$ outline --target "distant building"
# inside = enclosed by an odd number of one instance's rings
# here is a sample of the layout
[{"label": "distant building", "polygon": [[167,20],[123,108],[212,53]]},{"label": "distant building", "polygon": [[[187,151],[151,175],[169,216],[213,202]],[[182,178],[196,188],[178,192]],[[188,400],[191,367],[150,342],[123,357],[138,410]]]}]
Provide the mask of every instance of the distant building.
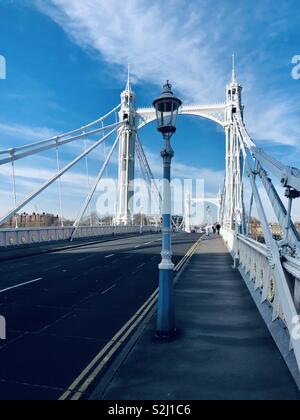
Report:
[{"label": "distant building", "polygon": [[[251,237],[256,240],[260,242],[264,242],[264,237],[263,228],[261,222],[255,218],[252,218],[250,232]],[[273,237],[277,240],[282,240],[284,235],[280,225],[277,223],[271,223],[269,224]]]},{"label": "distant building", "polygon": [[[57,227],[61,225],[60,219],[58,215],[55,215],[47,213],[41,213],[43,214],[36,213],[30,214],[25,212],[17,215],[10,219],[11,220],[0,227],[3,228],[15,228],[16,224],[16,216],[18,219],[18,225],[20,228],[35,227]],[[68,221],[64,221],[65,227],[73,223]]]}]

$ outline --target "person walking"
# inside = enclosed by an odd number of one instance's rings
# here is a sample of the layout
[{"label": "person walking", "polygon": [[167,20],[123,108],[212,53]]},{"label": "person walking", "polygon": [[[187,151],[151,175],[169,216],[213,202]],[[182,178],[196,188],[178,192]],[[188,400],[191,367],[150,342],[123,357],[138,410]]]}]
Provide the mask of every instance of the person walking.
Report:
[{"label": "person walking", "polygon": [[218,223],[216,227],[217,233],[219,235],[220,235],[221,227],[222,226]]},{"label": "person walking", "polygon": [[210,235],[210,230],[209,226],[206,226],[205,230],[206,232],[206,237],[209,237]]}]

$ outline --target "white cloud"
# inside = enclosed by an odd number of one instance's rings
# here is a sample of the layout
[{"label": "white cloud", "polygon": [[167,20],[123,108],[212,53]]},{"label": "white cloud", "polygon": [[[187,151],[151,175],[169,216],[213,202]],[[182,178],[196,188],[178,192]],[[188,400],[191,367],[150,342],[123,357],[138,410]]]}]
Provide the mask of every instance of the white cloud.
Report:
[{"label": "white cloud", "polygon": [[300,121],[299,116],[295,110],[295,103],[290,99],[284,101],[280,99],[280,94],[271,101],[265,98],[261,98],[259,102],[259,111],[257,114],[251,113],[246,113],[246,122],[250,128],[251,134],[253,134],[254,139],[257,138],[261,141],[266,143],[299,147],[300,143]]},{"label": "white cloud", "polygon": [[[131,0],[125,4],[119,0],[84,0],[64,0],[42,1],[38,0],[38,6],[64,28],[78,44],[85,48],[93,48],[109,63],[126,67],[129,61],[132,65],[132,70],[136,80],[156,83],[160,83],[171,75],[172,79],[177,88],[185,93],[187,97],[199,100],[203,98],[214,100],[221,100],[224,94],[224,87],[226,76],[215,62],[215,57],[209,54],[210,49],[206,47],[207,39],[206,33],[201,31],[201,8],[193,7],[184,1],[178,0],[169,1],[170,8],[165,2],[150,2],[143,0]],[[216,94],[215,98],[211,98],[212,91],[211,86],[215,87]],[[181,9],[181,14],[175,13]]]},{"label": "white cloud", "polygon": [[[286,19],[278,19],[279,11],[269,2],[263,2],[254,12],[250,3],[222,2],[217,0],[213,2],[174,0],[157,1],[131,0],[125,3],[121,0],[36,0],[37,7],[54,20],[82,47],[96,52],[110,64],[119,66],[116,71],[122,78],[128,61],[132,63],[132,70],[137,81],[157,84],[169,77],[186,100],[204,103],[224,100],[226,84],[229,78],[230,58],[233,51],[240,51],[239,64],[243,81],[246,87],[246,114],[250,129],[255,139],[282,144],[297,144],[298,116],[295,111],[297,101],[292,99],[288,93],[283,91],[274,99],[270,82],[273,72],[265,58],[269,51],[270,37],[275,38],[285,29]],[[260,75],[262,63],[270,72],[267,83]],[[260,43],[260,49],[253,49],[254,31],[259,24],[257,37]],[[288,19],[286,7],[282,4],[283,14]]]},{"label": "white cloud", "polygon": [[[294,96],[282,91],[275,92],[265,87],[265,78],[256,78],[261,69],[261,63],[266,61],[263,46],[250,51],[249,43],[249,24],[254,26],[257,20],[263,20],[267,10],[260,14],[257,9],[253,15],[247,16],[246,5],[236,5],[231,9],[227,2],[213,2],[177,0],[154,1],[138,0],[130,0],[125,3],[121,0],[34,0],[40,10],[47,14],[54,20],[82,47],[96,53],[116,68],[116,77],[123,77],[128,61],[132,63],[132,70],[136,82],[159,83],[169,77],[185,100],[205,103],[224,100],[226,83],[229,79],[230,57],[234,50],[241,50],[239,63],[240,71],[245,86],[246,118],[251,133],[255,139],[277,144],[298,145],[300,126]],[[205,178],[207,193],[216,192],[223,181],[223,173],[195,167],[174,160],[172,176],[180,178]],[[14,124],[0,124],[0,130],[4,136],[33,141],[51,137],[57,134],[52,129],[40,127],[30,127]],[[17,165],[18,175],[26,188],[39,182],[50,178],[54,172],[45,168],[39,169]],[[86,177],[78,172],[64,176],[65,185],[86,185]],[[147,150],[147,155],[154,173],[158,178],[161,173],[161,161]],[[76,154],[82,146],[81,142],[69,146]],[[275,32],[282,23],[276,20]],[[240,15],[244,6],[245,14]],[[9,173],[3,174],[8,179]]]},{"label": "white cloud", "polygon": [[0,123],[0,129],[2,140],[2,144],[5,137],[12,137],[16,139],[27,141],[32,141],[32,142],[36,141],[49,139],[57,135],[53,130],[46,127],[34,127],[13,123]]}]

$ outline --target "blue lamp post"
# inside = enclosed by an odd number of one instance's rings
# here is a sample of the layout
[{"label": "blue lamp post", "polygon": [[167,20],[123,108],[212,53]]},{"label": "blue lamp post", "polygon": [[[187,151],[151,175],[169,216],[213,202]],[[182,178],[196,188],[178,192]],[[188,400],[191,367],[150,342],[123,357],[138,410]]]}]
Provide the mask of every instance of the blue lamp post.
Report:
[{"label": "blue lamp post", "polygon": [[171,145],[171,137],[176,131],[176,122],[179,110],[182,104],[180,100],[175,97],[172,91],[172,85],[167,81],[163,88],[161,96],[152,103],[156,111],[157,125],[158,131],[163,135],[164,143],[164,147],[161,153],[163,160],[163,212],[163,228],[162,261],[159,267],[160,272],[159,283],[159,296],[157,326],[157,336],[161,338],[167,338],[173,335],[176,330],[175,323],[174,292],[174,265],[172,261],[171,240],[171,235],[172,231],[171,226],[171,163],[174,156],[174,152]]}]

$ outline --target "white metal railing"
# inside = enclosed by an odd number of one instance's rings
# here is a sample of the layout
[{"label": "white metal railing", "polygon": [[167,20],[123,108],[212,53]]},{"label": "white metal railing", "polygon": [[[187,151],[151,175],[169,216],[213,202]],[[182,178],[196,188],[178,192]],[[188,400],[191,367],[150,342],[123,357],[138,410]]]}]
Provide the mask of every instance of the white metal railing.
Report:
[{"label": "white metal railing", "polygon": [[[266,245],[240,234],[236,235],[234,231],[227,230],[223,230],[222,236],[234,258],[237,258],[241,267],[245,273],[253,283],[255,290],[261,289],[262,293],[262,303],[267,300],[273,306],[274,310],[274,320],[279,316],[285,323],[285,318],[281,308],[279,296],[277,296],[276,284],[273,275],[268,256],[268,250]],[[300,260],[288,256],[284,256],[283,263],[283,267],[286,273],[290,275],[294,283],[293,288],[294,302],[297,310],[300,310],[299,292],[300,284]],[[274,303],[276,303],[277,307],[274,307]]]},{"label": "white metal railing", "polygon": [[[44,227],[39,228],[31,228],[9,229],[0,229],[0,248],[6,248],[14,246],[28,245],[59,241],[69,241],[74,231],[74,227]],[[80,227],[78,228],[74,239],[98,238],[122,234],[140,234],[140,226],[100,226],[98,227]],[[143,233],[150,233],[155,231],[155,227],[149,226],[143,226]]]}]

